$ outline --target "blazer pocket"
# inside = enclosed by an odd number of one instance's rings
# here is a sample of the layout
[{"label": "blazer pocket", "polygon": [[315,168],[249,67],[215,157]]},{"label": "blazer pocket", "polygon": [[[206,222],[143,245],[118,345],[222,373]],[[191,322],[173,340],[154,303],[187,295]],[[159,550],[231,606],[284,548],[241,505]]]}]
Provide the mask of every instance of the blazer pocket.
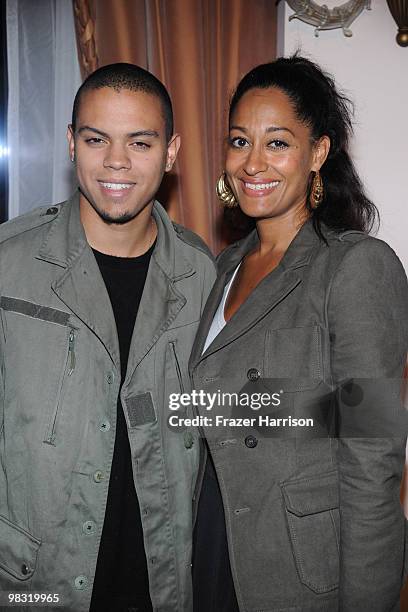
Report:
[{"label": "blazer pocket", "polygon": [[14,524],[4,517],[0,515],[0,568],[18,580],[23,581],[30,579],[33,575],[36,567],[38,551],[41,545],[41,541],[23,529]]},{"label": "blazer pocket", "polygon": [[292,550],[296,566],[301,582],[316,593],[324,593],[337,588],[339,579],[339,543],[340,529],[338,487],[337,472],[331,472],[304,479],[282,483],[281,485]]},{"label": "blazer pocket", "polygon": [[323,373],[321,339],[321,328],[317,325],[310,326],[267,330],[265,338],[264,363],[264,377],[272,381],[279,380],[279,384],[283,387],[285,392],[295,392],[316,388],[322,381]]}]

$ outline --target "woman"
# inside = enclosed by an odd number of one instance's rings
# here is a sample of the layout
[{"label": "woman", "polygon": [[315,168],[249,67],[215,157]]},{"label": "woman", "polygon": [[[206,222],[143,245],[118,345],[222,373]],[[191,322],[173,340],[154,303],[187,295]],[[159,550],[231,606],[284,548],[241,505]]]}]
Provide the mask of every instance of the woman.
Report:
[{"label": "woman", "polygon": [[[351,125],[347,99],[337,93],[333,80],[307,59],[297,56],[256,67],[241,80],[231,101],[225,171],[217,186],[220,198],[231,207],[236,205],[257,224],[254,232],[225,250],[218,259],[219,276],[206,306],[190,363],[195,388],[218,397],[212,410],[202,406],[199,413],[213,419],[201,422],[208,443],[196,524],[194,563],[195,609],[201,612],[261,611],[314,612],[397,611],[403,571],[405,522],[399,502],[399,489],[404,461],[406,424],[402,421],[399,390],[408,341],[407,316],[408,294],[405,274],[397,257],[386,244],[367,235],[376,217],[376,208],[366,196],[347,151]],[[258,410],[262,393],[266,403]]]}]

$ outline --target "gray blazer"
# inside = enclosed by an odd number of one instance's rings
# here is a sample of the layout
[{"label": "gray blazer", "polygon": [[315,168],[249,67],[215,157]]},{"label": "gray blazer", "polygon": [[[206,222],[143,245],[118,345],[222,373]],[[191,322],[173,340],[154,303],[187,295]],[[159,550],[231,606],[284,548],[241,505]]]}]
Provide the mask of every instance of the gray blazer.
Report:
[{"label": "gray blazer", "polygon": [[[241,611],[284,612],[355,611],[386,612],[399,610],[399,593],[403,576],[405,520],[399,502],[399,489],[404,462],[406,428],[400,398],[400,384],[408,342],[408,292],[406,276],[398,258],[386,243],[356,231],[337,233],[324,229],[328,244],[321,242],[308,221],[297,235],[277,268],[265,277],[202,355],[204,343],[224,288],[237,264],[258,241],[256,231],[227,249],[219,258],[219,276],[206,305],[189,363],[194,388],[220,395],[212,411],[200,406],[201,424],[216,468],[224,504],[232,574]],[[275,397],[274,405],[255,410],[241,404],[263,393]],[[289,418],[313,418],[313,427],[289,426]],[[271,425],[258,421],[262,415]]]}]

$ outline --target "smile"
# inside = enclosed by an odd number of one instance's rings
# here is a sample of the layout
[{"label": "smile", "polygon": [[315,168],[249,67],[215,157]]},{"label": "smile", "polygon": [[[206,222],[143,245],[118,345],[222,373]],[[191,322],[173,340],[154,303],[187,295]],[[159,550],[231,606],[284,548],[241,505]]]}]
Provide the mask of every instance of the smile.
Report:
[{"label": "smile", "polygon": [[115,191],[117,191],[129,189],[135,184],[131,183],[114,183],[104,182],[100,181],[100,185],[101,184],[103,188]]},{"label": "smile", "polygon": [[270,189],[276,187],[279,183],[279,181],[271,181],[273,182],[265,183],[254,183],[244,182],[245,188],[255,191],[262,191]]}]

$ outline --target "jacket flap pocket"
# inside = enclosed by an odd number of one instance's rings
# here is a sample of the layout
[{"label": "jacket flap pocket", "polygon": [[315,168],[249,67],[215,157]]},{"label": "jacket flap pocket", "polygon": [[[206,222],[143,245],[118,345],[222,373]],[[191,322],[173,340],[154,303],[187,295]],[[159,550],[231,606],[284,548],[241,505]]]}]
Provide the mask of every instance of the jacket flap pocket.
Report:
[{"label": "jacket flap pocket", "polygon": [[298,516],[304,516],[333,509],[338,507],[339,503],[338,483],[337,472],[328,473],[309,478],[296,481],[291,481],[281,484],[287,510]]},{"label": "jacket flap pocket", "polygon": [[300,376],[290,378],[288,377],[283,378],[271,377],[272,376],[267,377],[265,376],[262,380],[262,384],[269,390],[276,392],[276,390],[280,390],[285,393],[296,393],[300,391],[310,391],[315,389],[324,383],[321,378],[302,377]]},{"label": "jacket flap pocket", "polygon": [[5,296],[1,296],[0,301],[0,307],[4,310],[28,316],[32,318],[38,319],[49,322],[55,323],[60,325],[67,326],[70,319],[70,313],[65,312],[57,309],[24,300],[17,298]]},{"label": "jacket flap pocket", "polygon": [[286,516],[289,534],[295,563],[301,582],[316,593],[325,593],[337,588],[339,580],[339,539],[340,525],[338,505],[338,491],[337,472],[331,471],[295,481],[286,482],[281,484],[286,508]]},{"label": "jacket flap pocket", "polygon": [[4,517],[0,515],[0,567],[17,579],[22,580],[26,580],[32,577],[36,566],[37,556],[41,541],[36,538]]}]

